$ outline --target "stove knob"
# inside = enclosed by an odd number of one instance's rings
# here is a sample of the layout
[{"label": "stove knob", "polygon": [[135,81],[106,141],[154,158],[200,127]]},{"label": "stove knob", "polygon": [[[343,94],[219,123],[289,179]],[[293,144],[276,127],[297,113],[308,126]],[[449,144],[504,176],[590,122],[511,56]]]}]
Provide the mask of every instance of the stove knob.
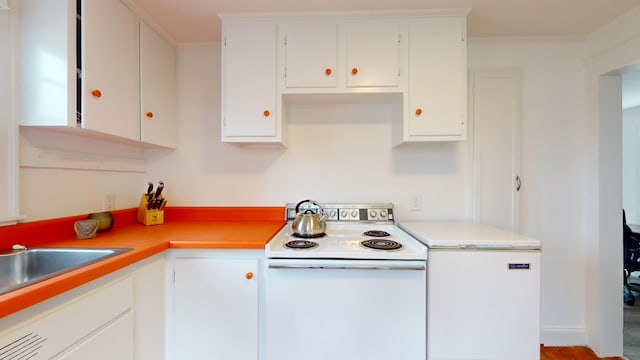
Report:
[{"label": "stove knob", "polygon": [[337,211],[334,209],[330,209],[328,212],[329,218],[331,219],[335,219],[337,214]]},{"label": "stove knob", "polygon": [[386,218],[387,214],[386,210],[380,210],[380,217],[382,218]]},{"label": "stove knob", "polygon": [[352,210],[351,213],[351,218],[356,219],[357,219],[358,215],[358,210]]},{"label": "stove knob", "polygon": [[348,215],[348,211],[346,210],[342,210],[340,213],[340,217],[343,219],[347,219]]},{"label": "stove knob", "polygon": [[371,210],[369,213],[369,215],[371,219],[375,219],[377,216],[377,212],[375,210]]}]

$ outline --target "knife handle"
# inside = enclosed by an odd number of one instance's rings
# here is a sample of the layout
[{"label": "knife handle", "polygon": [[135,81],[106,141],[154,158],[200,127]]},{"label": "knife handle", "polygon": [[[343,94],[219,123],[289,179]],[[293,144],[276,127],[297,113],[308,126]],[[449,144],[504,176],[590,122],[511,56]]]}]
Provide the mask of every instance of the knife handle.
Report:
[{"label": "knife handle", "polygon": [[163,190],[164,186],[164,182],[160,181],[155,193],[154,198],[156,198],[157,199],[161,194]]}]

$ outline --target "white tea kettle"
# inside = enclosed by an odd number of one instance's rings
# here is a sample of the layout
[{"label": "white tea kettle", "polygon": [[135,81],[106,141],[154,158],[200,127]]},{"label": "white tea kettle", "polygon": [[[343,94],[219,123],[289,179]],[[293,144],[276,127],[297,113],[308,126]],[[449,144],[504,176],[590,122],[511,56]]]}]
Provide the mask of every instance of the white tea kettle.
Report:
[{"label": "white tea kettle", "polygon": [[[326,217],[324,213],[324,209],[315,201],[311,200],[303,200],[297,204],[295,210],[297,215],[292,224],[293,235],[297,237],[306,238],[312,238],[324,236],[326,228]],[[309,203],[317,207],[317,212],[311,209],[301,211],[300,208],[303,203]]]}]

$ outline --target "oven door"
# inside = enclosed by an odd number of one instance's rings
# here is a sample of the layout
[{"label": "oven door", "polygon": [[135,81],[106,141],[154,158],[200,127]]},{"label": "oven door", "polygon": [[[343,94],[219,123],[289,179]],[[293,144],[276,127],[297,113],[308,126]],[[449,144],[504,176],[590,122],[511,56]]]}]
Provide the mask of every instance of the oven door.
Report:
[{"label": "oven door", "polygon": [[266,261],[267,273],[265,286],[266,312],[266,360],[352,360],[356,359],[379,360],[397,359],[410,360],[424,360],[426,356],[426,261],[357,260],[270,259]]}]

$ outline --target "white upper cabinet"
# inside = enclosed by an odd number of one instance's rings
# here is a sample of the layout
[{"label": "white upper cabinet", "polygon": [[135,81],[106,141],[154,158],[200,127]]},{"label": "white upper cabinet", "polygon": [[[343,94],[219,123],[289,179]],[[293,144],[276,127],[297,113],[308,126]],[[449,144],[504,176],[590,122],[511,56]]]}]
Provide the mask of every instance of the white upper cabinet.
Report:
[{"label": "white upper cabinet", "polygon": [[396,87],[400,85],[400,27],[398,22],[393,21],[365,20],[361,21],[351,21],[339,24],[331,21],[321,22],[304,22],[288,23],[283,26],[285,34],[285,77],[284,81],[286,88],[339,88],[344,90],[345,87]]},{"label": "white upper cabinet", "polygon": [[134,140],[140,140],[139,111],[139,48],[138,19],[134,13],[118,0],[94,0],[82,2],[81,14],[81,70],[82,74],[81,85],[81,105],[82,127],[88,129],[110,134]]},{"label": "white upper cabinet", "polygon": [[223,24],[222,93],[222,141],[233,142],[281,142],[280,120],[276,92],[277,87],[276,78],[276,40],[277,28],[275,23],[234,23],[232,24]]},{"label": "white upper cabinet", "polygon": [[333,22],[302,22],[285,24],[285,82],[287,88],[335,88],[337,84],[337,24]]},{"label": "white upper cabinet", "polygon": [[18,125],[14,116],[16,94],[13,80],[16,76],[13,70],[14,49],[12,45],[16,39],[15,35],[14,20],[16,16],[13,9],[8,11],[0,11],[0,175],[0,204],[4,204],[0,208],[0,226],[14,224],[19,219],[19,192],[18,139]]},{"label": "white upper cabinet", "polygon": [[358,94],[349,99],[366,103],[381,101],[391,104],[392,140],[394,146],[407,143],[431,141],[452,141],[465,140],[466,134],[466,19],[469,9],[451,9],[447,10],[421,10],[402,12],[245,15],[221,15],[225,37],[222,52],[223,73],[222,97],[223,101],[222,140],[228,142],[263,142],[284,143],[287,105],[292,102],[312,100],[314,96],[330,105],[337,97],[323,95],[335,95]]},{"label": "white upper cabinet", "polygon": [[346,82],[348,87],[389,87],[398,86],[400,81],[400,28],[398,23],[394,21],[380,21],[373,20],[365,21],[350,22],[346,24],[346,63],[347,77]]},{"label": "white upper cabinet", "polygon": [[[150,30],[144,27],[140,31],[140,18],[119,0],[49,0],[44,2],[37,0],[22,0],[20,6],[20,92],[19,119],[21,125],[54,128],[89,136],[129,143],[144,143],[175,148],[175,128],[175,54],[168,44],[158,45],[157,34],[150,34]],[[141,123],[141,111],[157,113],[161,119],[155,124],[163,124],[152,129]],[[154,103],[162,103],[162,110],[145,110]]]},{"label": "white upper cabinet", "polygon": [[402,141],[422,141],[435,137],[441,140],[463,140],[465,135],[466,101],[466,40],[464,19],[454,18],[439,18],[409,22],[409,62],[408,91],[409,97],[404,132]]},{"label": "white upper cabinet", "polygon": [[141,140],[147,143],[159,145],[169,148],[177,148],[177,115],[176,106],[177,90],[176,67],[176,51],[168,42],[144,22],[140,22],[140,69],[141,103],[140,110]]}]

